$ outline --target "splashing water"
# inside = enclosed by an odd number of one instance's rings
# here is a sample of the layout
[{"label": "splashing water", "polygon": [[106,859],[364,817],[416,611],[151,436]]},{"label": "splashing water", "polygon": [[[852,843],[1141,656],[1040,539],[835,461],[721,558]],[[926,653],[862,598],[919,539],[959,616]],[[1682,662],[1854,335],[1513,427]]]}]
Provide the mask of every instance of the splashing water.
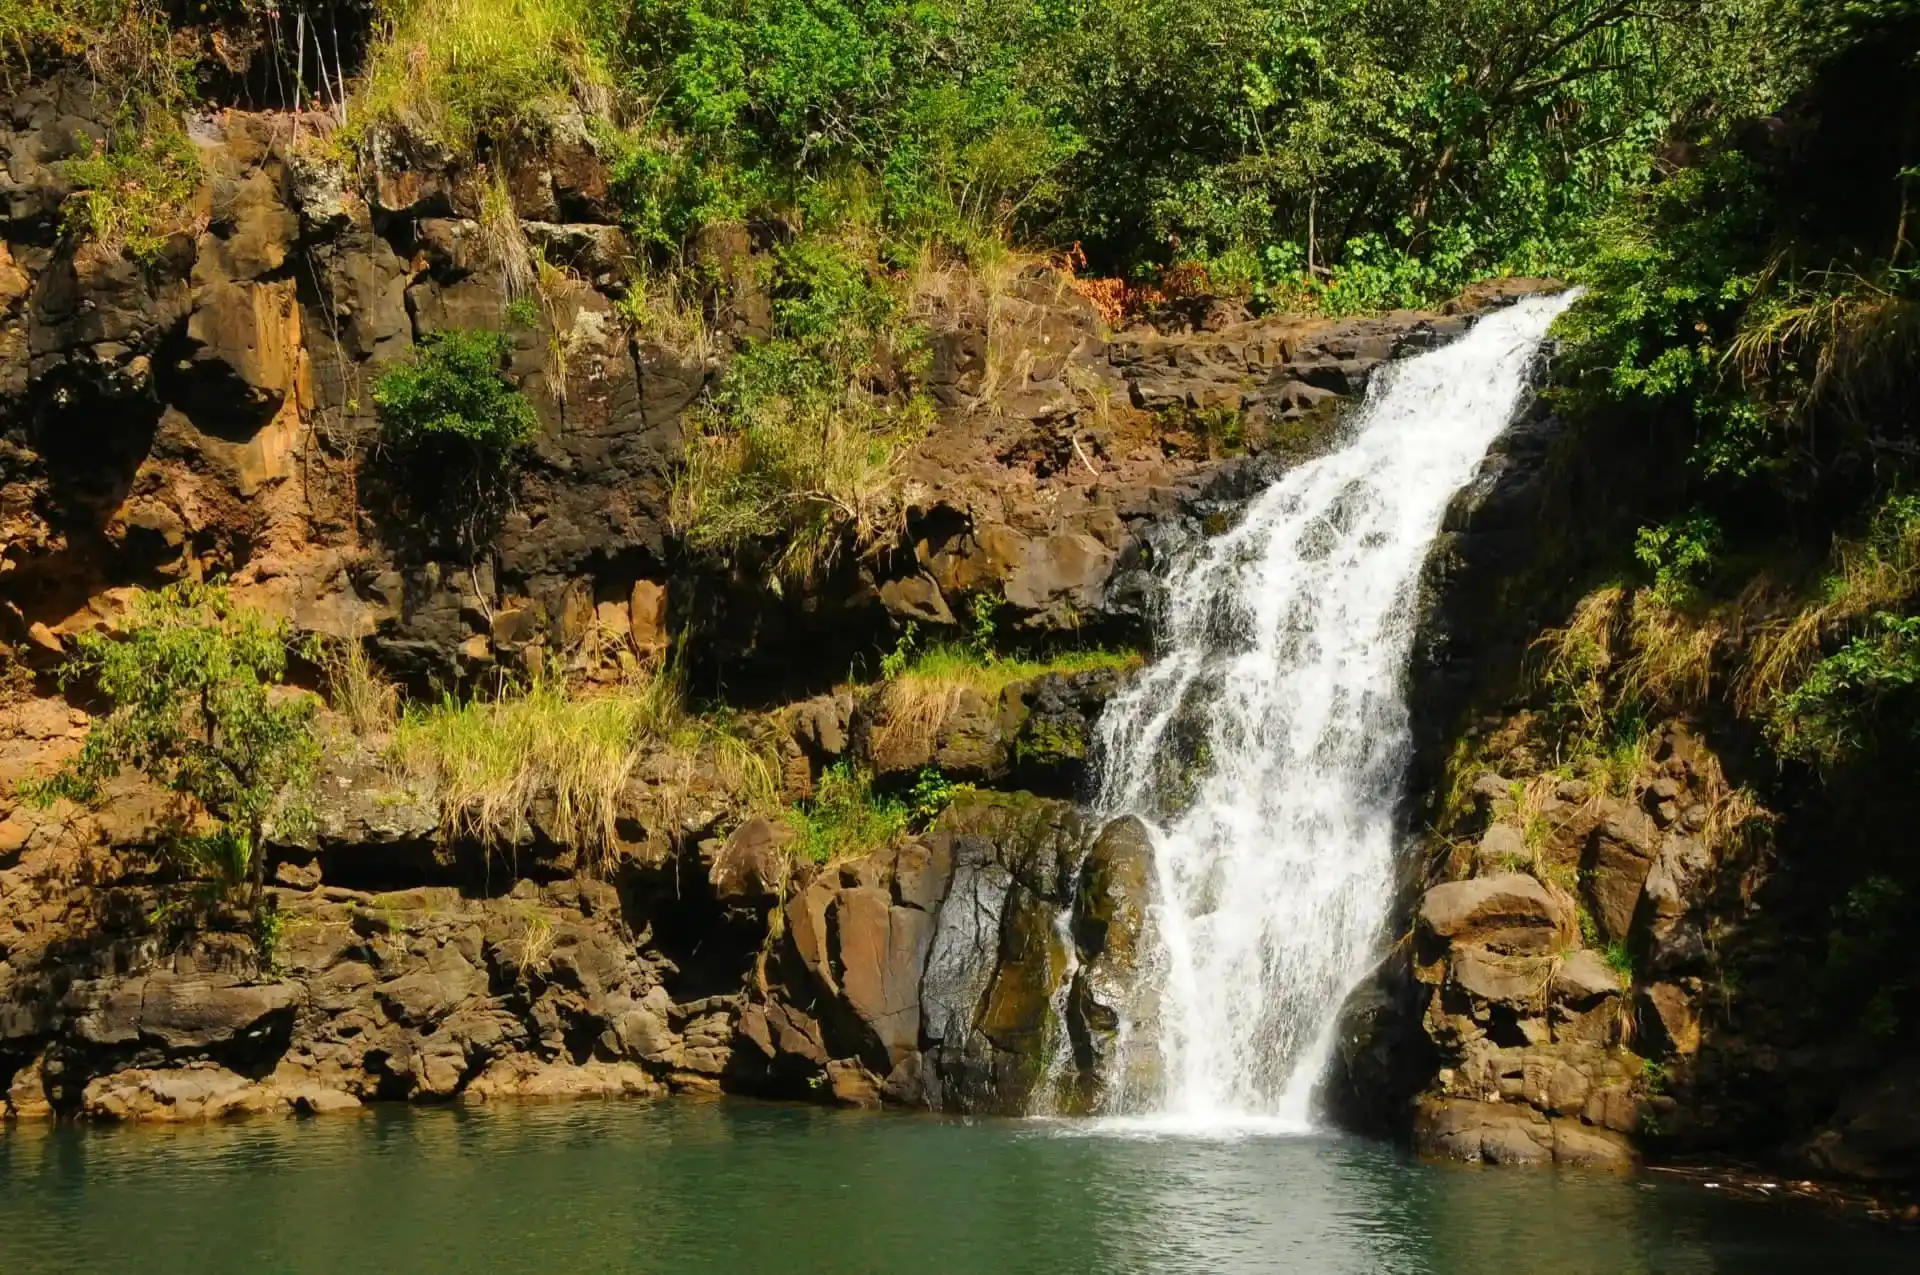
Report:
[{"label": "splashing water", "polygon": [[1404,692],[1417,577],[1448,503],[1517,409],[1531,357],[1572,294],[1528,298],[1483,320],[1460,340],[1378,373],[1348,447],[1289,471],[1251,505],[1242,522],[1172,568],[1161,623],[1161,655],[1103,714],[1098,733],[1101,815],[1140,814],[1153,830],[1157,896],[1149,914],[1148,963],[1125,1016],[1111,1108],[1122,1128],[1231,1131],[1304,1130],[1342,999],[1374,957],[1394,886],[1395,818],[1410,741]]}]

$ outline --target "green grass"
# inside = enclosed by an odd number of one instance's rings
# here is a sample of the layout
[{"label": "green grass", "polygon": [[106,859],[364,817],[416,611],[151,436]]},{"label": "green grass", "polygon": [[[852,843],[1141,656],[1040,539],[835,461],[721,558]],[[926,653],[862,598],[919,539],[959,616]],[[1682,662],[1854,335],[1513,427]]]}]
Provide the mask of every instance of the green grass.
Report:
[{"label": "green grass", "polygon": [[964,693],[971,692],[992,703],[1010,686],[1048,674],[1135,667],[1141,658],[1137,653],[1095,648],[1067,650],[1041,657],[997,653],[982,649],[982,642],[939,641],[921,648],[911,625],[894,651],[883,659],[873,743],[877,756],[901,747],[929,751],[942,726]]},{"label": "green grass", "polygon": [[349,118],[357,135],[372,125],[398,125],[427,135],[460,150],[470,149],[482,131],[497,130],[574,102],[603,104],[613,80],[595,39],[603,9],[589,0],[381,0],[386,27],[371,51],[368,71]]},{"label": "green grass", "polygon": [[905,801],[875,792],[870,774],[843,761],[827,767],[818,778],[813,799],[788,811],[788,817],[797,832],[794,851],[817,863],[856,857],[882,849],[904,838],[910,830],[910,813]]},{"label": "green grass", "polygon": [[778,804],[775,769],[762,750],[717,722],[698,718],[686,708],[672,670],[646,670],[614,690],[575,694],[559,682],[543,681],[492,700],[454,701],[407,709],[395,729],[390,753],[404,771],[432,785],[450,832],[490,843],[512,842],[536,799],[550,798],[555,808],[547,830],[558,840],[579,847],[589,858],[606,854],[614,844],[622,794],[648,754],[667,751],[683,759],[689,772],[702,760],[710,762],[721,787],[744,809],[769,809]]},{"label": "green grass", "polygon": [[816,863],[859,857],[886,848],[929,826],[957,797],[975,790],[971,784],[955,783],[934,767],[924,768],[904,794],[884,793],[875,788],[871,774],[842,760],[824,769],[811,799],[788,809],[787,817],[797,833],[793,850]]}]

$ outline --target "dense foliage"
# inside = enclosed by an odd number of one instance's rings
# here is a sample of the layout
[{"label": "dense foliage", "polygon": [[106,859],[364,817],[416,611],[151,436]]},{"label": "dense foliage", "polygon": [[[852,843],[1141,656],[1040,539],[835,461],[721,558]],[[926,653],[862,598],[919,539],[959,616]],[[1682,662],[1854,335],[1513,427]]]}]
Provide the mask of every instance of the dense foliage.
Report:
[{"label": "dense foliage", "polygon": [[426,335],[412,359],[393,365],[378,378],[372,391],[385,436],[394,446],[407,451],[431,450],[443,460],[450,454],[498,466],[536,434],[539,426],[532,405],[506,377],[502,369],[512,345],[504,334],[482,331],[450,330]]},{"label": "dense foliage", "polygon": [[[1687,506],[1637,536],[1637,562],[1670,618],[1642,630],[1665,633],[1732,668],[1742,711],[1758,717],[1781,755],[1833,765],[1861,755],[1868,743],[1884,756],[1900,756],[1916,742],[1914,624],[1920,597],[1915,551],[1920,509],[1908,495],[1920,446],[1914,415],[1920,359],[1920,273],[1910,216],[1920,168],[1920,5],[1811,0],[1777,7],[1806,83],[1765,125],[1735,131],[1592,223],[1592,251],[1579,272],[1593,291],[1562,325],[1572,342],[1563,405],[1577,414],[1676,439]],[[1823,566],[1805,572],[1793,562],[1835,540]]]},{"label": "dense foliage", "polygon": [[[393,0],[394,34],[372,70],[367,107],[464,143],[536,121],[544,103],[571,96],[604,104],[635,226],[655,245],[679,246],[700,223],[804,205],[813,186],[857,170],[873,181],[877,218],[896,233],[964,238],[989,230],[1064,247],[1080,241],[1098,266],[1130,273],[1197,260],[1239,284],[1294,287],[1332,267],[1354,266],[1350,287],[1385,300],[1431,291],[1497,265],[1550,265],[1584,220],[1648,177],[1657,148],[1703,138],[1774,99],[1792,74],[1778,30],[1793,16],[1769,0],[1476,0],[1437,8],[1426,0],[1211,0],[1071,0],[1041,5],[981,0]],[[645,103],[644,118],[627,124],[620,102]]]},{"label": "dense foliage", "polygon": [[[79,755],[49,779],[25,786],[25,798],[43,805],[59,798],[90,801],[122,768],[140,772],[193,803],[170,846],[191,870],[210,872],[227,887],[250,881],[257,904],[264,866],[263,839],[270,831],[294,831],[307,817],[303,797],[318,757],[310,729],[314,703],[305,696],[281,693],[289,652],[289,628],[235,602],[223,588],[184,583],[136,596],[131,613],[116,634],[85,633],[62,675],[64,682],[88,684],[112,703],[111,711],[93,721]],[[211,826],[196,826],[195,814],[205,814]]]}]

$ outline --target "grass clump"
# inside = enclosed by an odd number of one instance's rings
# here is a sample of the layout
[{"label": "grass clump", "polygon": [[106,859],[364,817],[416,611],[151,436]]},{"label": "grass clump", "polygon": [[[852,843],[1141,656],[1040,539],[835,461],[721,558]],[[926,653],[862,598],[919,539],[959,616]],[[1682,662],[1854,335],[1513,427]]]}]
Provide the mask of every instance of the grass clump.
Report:
[{"label": "grass clump", "polygon": [[928,826],[960,795],[973,791],[973,785],[953,782],[935,767],[922,768],[909,789],[898,795],[877,790],[870,773],[841,760],[823,770],[810,800],[789,810],[788,817],[797,834],[793,850],[817,863],[862,856],[885,848]]},{"label": "grass clump", "polygon": [[1096,647],[1062,651],[1043,657],[999,653],[990,649],[991,627],[981,628],[984,610],[975,610],[975,633],[968,641],[940,641],[921,647],[916,626],[908,624],[894,650],[882,658],[873,746],[881,754],[907,743],[932,740],[965,693],[972,692],[991,702],[1011,685],[1049,674],[1136,667],[1139,654]]},{"label": "grass clump", "polygon": [[795,850],[816,863],[855,857],[878,850],[904,838],[910,830],[909,810],[904,801],[875,792],[871,774],[842,761],[829,766],[819,775],[812,800],[791,810],[788,816],[797,833]]},{"label": "grass clump", "polygon": [[104,106],[105,138],[74,137],[78,153],[55,165],[71,189],[62,208],[63,229],[75,240],[91,240],[110,252],[123,251],[146,265],[154,262],[172,236],[193,226],[192,204],[202,176],[198,149],[186,134],[181,115],[193,97],[189,62],[176,54],[167,9],[156,0],[11,0],[0,8],[0,85],[7,85],[13,63],[31,69],[34,57],[83,60],[92,78],[96,101]]},{"label": "grass clump", "polygon": [[427,335],[412,360],[393,365],[375,381],[373,395],[387,442],[407,454],[473,460],[495,468],[503,467],[515,449],[531,441],[538,431],[538,420],[531,403],[508,379],[501,368],[511,351],[511,342],[502,333],[450,330]]},{"label": "grass clump", "polygon": [[773,336],[740,349],[692,421],[686,463],[672,497],[675,519],[693,548],[729,556],[760,545],[769,553],[768,574],[775,585],[803,581],[830,566],[847,546],[861,552],[902,529],[905,500],[899,472],[908,446],[923,435],[931,420],[931,403],[908,382],[924,353],[924,333],[906,318],[898,296],[846,242],[822,236],[799,240],[776,255]]},{"label": "grass clump", "polygon": [[770,809],[777,805],[775,770],[763,750],[718,722],[698,717],[686,708],[677,677],[671,668],[643,668],[614,689],[576,693],[557,681],[539,680],[490,700],[457,701],[449,697],[436,705],[408,709],[398,720],[391,753],[402,770],[434,787],[449,833],[491,844],[513,843],[523,834],[528,810],[540,799],[553,803],[545,831],[556,840],[578,847],[590,858],[605,856],[614,847],[622,793],[649,758],[663,754],[684,785],[693,783],[697,771],[709,769],[712,781],[747,809]]},{"label": "grass clump", "polygon": [[191,202],[200,180],[199,154],[174,116],[155,110],[138,122],[130,121],[112,128],[107,143],[93,143],[87,153],[61,163],[62,172],[73,188],[63,208],[63,225],[69,234],[94,241],[109,251],[123,250],[144,263],[158,258],[171,237],[189,227]]},{"label": "grass clump", "polygon": [[598,42],[605,7],[588,0],[380,0],[386,23],[372,50],[354,114],[356,132],[374,125],[397,125],[462,150],[470,149],[482,131],[502,128],[576,102],[604,108],[612,80]]},{"label": "grass clump", "polygon": [[605,694],[573,696],[558,682],[543,680],[494,700],[457,701],[449,697],[436,705],[410,709],[400,718],[393,742],[394,754],[405,770],[434,784],[450,833],[489,842],[516,841],[533,801],[549,796],[555,805],[551,833],[557,839],[602,852],[613,845],[619,795],[634,775],[648,745],[669,736],[684,720],[677,689],[663,677],[647,676]]},{"label": "grass clump", "polygon": [[355,735],[363,738],[388,735],[399,720],[401,691],[399,686],[385,677],[368,655],[364,643],[357,641],[343,641],[326,645],[318,651],[318,660],[325,683],[329,708],[342,717]]}]

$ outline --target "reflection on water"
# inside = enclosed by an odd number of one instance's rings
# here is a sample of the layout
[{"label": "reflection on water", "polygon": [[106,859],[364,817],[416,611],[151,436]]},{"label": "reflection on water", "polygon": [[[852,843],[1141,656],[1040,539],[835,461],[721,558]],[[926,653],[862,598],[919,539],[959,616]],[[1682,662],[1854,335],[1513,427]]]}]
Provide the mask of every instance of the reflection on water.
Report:
[{"label": "reflection on water", "polygon": [[263,1122],[173,1130],[17,1129],[0,1135],[0,1271],[8,1275],[267,1275],[346,1272],[469,1275],[551,1269],[586,1273],[940,1272],[944,1275],[1098,1275],[1143,1272],[1477,1275],[1481,1272],[1635,1275],[1920,1269],[1920,1237],[1722,1198],[1688,1184],[1565,1173],[1497,1172],[1418,1164],[1381,1145],[1327,1137],[1204,1141],[1096,1135],[1074,1125],[862,1115],[802,1108],[680,1103],[651,1107],[622,1104],[382,1112],[301,1123]]}]

